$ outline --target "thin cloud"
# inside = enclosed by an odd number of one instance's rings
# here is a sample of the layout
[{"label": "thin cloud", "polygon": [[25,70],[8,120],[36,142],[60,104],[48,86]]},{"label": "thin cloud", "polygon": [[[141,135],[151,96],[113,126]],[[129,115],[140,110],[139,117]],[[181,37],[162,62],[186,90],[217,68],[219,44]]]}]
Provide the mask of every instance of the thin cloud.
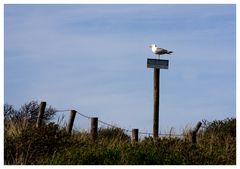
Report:
[{"label": "thin cloud", "polygon": [[[17,106],[31,100],[45,100],[54,107],[63,109],[67,108],[81,110],[90,115],[96,115],[103,120],[116,123],[124,127],[141,126],[142,129],[151,130],[152,111],[153,69],[146,69],[146,59],[153,56],[148,46],[151,42],[175,51],[169,58],[169,69],[161,71],[160,120],[161,128],[185,126],[184,124],[194,123],[203,118],[221,118],[235,115],[235,68],[236,53],[235,5],[99,5],[5,5],[5,12],[5,90],[4,101]],[[131,121],[134,116],[140,117],[135,122]],[[185,118],[174,120],[174,117],[180,116]]]}]

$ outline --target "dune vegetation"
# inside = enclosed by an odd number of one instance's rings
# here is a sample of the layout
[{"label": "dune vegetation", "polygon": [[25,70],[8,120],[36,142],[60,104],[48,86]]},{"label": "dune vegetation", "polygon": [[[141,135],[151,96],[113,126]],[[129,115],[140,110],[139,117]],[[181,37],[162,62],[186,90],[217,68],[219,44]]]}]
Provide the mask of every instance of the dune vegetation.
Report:
[{"label": "dune vegetation", "polygon": [[38,128],[35,127],[36,119],[36,114],[38,110],[38,106],[36,102],[31,102],[22,106],[20,110],[15,110],[11,105],[4,105],[4,161],[5,165],[66,165],[64,164],[73,165],[141,165],[202,165],[236,165],[236,118],[230,118],[222,120],[217,120],[210,122],[206,121],[202,121],[204,127],[199,131],[196,145],[190,142],[187,134],[181,138],[169,136],[163,137],[156,139],[149,137],[142,138],[139,142],[132,142],[130,136],[125,133],[121,128],[100,128],[98,131],[98,136],[97,140],[93,141],[88,132],[80,132],[74,131],[71,136],[66,131],[65,127],[49,121],[54,115],[54,109],[49,106],[46,110],[46,115],[44,118],[44,124]]}]

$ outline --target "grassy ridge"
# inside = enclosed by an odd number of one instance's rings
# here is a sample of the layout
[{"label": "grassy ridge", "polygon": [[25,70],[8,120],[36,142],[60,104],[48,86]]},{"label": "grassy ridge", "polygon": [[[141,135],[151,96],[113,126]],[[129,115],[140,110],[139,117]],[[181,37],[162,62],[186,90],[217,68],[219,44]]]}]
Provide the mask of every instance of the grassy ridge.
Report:
[{"label": "grassy ridge", "polygon": [[186,164],[225,164],[232,165],[236,164],[236,119],[226,119],[222,121],[204,122],[206,128],[199,132],[198,140],[198,144],[192,144],[187,138],[175,138],[167,137],[156,139],[151,138],[153,137],[147,137],[136,143],[131,143],[130,137],[124,133],[121,129],[111,128],[103,129],[99,129],[99,136],[97,141],[92,141],[88,133],[80,132],[76,132],[71,136],[67,135],[64,128],[61,128],[58,124],[50,123],[45,125],[39,129],[34,128],[31,124],[25,124],[23,128],[21,123],[13,123],[6,126],[4,136],[4,162],[6,165],[17,164],[80,164],[84,165],[87,164],[122,164],[149,164],[168,165],[177,164],[181,165]]}]

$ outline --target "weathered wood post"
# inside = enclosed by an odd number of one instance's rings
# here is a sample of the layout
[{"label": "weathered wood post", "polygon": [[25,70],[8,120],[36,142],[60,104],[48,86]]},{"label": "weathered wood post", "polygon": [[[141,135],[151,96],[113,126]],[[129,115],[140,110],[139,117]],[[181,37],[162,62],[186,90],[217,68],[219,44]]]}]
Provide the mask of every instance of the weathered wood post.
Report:
[{"label": "weathered wood post", "polygon": [[202,124],[201,122],[198,122],[196,126],[192,132],[191,135],[191,140],[193,144],[197,143],[197,133],[200,128]]},{"label": "weathered wood post", "polygon": [[154,102],[153,119],[153,136],[154,138],[158,138],[159,128],[159,83],[160,73],[160,69],[154,68]]},{"label": "weathered wood post", "polygon": [[132,142],[138,142],[138,134],[139,130],[137,129],[132,129]]},{"label": "weathered wood post", "polygon": [[158,59],[152,59],[148,58],[147,61],[147,68],[154,68],[154,78],[153,76],[154,84],[154,88],[153,101],[154,99],[153,108],[153,136],[154,138],[158,138],[159,128],[159,100],[160,90],[159,92],[160,86],[160,81],[159,83],[160,75],[160,69],[168,69],[168,60]]},{"label": "weathered wood post", "polygon": [[37,120],[36,125],[37,128],[41,127],[42,123],[42,121],[44,114],[46,106],[46,102],[41,102],[39,108],[38,116]]},{"label": "weathered wood post", "polygon": [[66,131],[67,131],[68,134],[71,134],[74,122],[75,116],[77,111],[73,110],[71,110],[70,113],[69,119]]},{"label": "weathered wood post", "polygon": [[97,139],[98,133],[98,118],[96,117],[92,117],[91,120],[91,136],[92,140],[96,141],[95,140]]}]

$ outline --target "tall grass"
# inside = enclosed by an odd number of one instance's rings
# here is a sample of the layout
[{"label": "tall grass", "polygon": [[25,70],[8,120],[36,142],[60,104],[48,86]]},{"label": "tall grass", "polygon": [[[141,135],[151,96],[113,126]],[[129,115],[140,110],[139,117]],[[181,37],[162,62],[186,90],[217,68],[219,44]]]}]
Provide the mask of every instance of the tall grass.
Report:
[{"label": "tall grass", "polygon": [[85,165],[94,164],[113,164],[111,165],[126,164],[130,165],[135,164],[168,165],[177,164],[181,165],[188,164],[225,164],[232,165],[236,164],[236,119],[227,119],[222,121],[206,122],[205,120],[205,128],[199,132],[197,144],[193,144],[188,140],[187,133],[185,138],[181,138],[165,137],[157,139],[153,139],[152,137],[146,137],[137,143],[132,143],[130,137],[122,130],[118,128],[100,128],[98,134],[98,138],[96,141],[92,141],[88,133],[84,132],[73,132],[72,136],[69,136],[64,129],[57,124],[51,123],[43,125],[43,127],[36,129],[32,123],[10,123],[5,126],[4,141],[4,162],[6,165],[19,164],[77,164]]}]

